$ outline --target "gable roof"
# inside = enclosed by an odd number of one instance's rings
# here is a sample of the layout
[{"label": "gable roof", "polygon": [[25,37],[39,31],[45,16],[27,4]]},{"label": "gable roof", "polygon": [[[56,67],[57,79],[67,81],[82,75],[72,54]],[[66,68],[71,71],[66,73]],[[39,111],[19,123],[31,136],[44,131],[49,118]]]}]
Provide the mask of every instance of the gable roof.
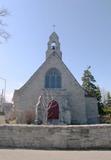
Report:
[{"label": "gable roof", "polygon": [[49,60],[54,57],[57,58],[57,59],[59,62],[63,67],[66,71],[67,72],[69,73],[71,78],[72,78],[73,82],[74,80],[76,84],[77,85],[83,90],[82,86],[81,86],[73,75],[64,63],[58,56],[57,54],[51,54],[45,61],[36,71],[29,79],[20,89],[14,91],[14,94],[13,99],[15,95],[19,95],[28,85],[29,84],[33,81],[33,80],[39,73],[46,64],[46,62],[47,64]]}]

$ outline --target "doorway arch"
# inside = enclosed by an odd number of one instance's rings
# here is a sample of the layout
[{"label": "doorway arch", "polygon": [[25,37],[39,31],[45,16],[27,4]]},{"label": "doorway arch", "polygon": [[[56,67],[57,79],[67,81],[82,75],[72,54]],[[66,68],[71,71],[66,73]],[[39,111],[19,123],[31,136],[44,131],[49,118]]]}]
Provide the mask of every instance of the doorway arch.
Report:
[{"label": "doorway arch", "polygon": [[47,119],[50,120],[57,119],[55,120],[59,119],[59,105],[57,101],[53,100],[49,102],[48,106],[48,110]]}]

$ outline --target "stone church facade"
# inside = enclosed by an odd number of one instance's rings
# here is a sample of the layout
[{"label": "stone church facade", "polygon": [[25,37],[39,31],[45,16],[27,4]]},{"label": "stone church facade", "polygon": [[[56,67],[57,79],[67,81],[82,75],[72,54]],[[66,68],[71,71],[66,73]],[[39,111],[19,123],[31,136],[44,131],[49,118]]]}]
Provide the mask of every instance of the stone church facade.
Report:
[{"label": "stone church facade", "polygon": [[20,89],[16,90],[15,90],[13,98],[14,104],[16,109],[17,121],[19,123],[26,123],[25,114],[29,110],[34,112],[35,113],[34,118],[36,123],[39,124],[81,124],[94,123],[98,123],[98,111],[97,102],[95,98],[93,97],[89,97],[85,96],[85,92],[81,86],[69,70],[62,60],[62,53],[60,49],[59,37],[58,36],[54,31],[49,37],[48,48],[46,52],[46,60],[32,76]]}]

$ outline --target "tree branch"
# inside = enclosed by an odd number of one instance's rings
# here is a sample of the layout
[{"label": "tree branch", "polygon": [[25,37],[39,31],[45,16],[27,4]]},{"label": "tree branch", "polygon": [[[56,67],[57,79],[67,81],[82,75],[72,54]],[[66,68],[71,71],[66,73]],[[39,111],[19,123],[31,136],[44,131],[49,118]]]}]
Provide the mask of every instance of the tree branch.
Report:
[{"label": "tree branch", "polygon": [[0,9],[0,16],[5,16],[9,14],[7,10],[8,9]]},{"label": "tree branch", "polygon": [[4,26],[8,26],[7,25],[6,23],[3,23],[2,17],[4,17],[8,15],[9,14],[7,10],[8,9],[0,9],[0,42],[1,44],[3,40],[7,40],[10,36],[8,32],[2,28],[4,28]]}]

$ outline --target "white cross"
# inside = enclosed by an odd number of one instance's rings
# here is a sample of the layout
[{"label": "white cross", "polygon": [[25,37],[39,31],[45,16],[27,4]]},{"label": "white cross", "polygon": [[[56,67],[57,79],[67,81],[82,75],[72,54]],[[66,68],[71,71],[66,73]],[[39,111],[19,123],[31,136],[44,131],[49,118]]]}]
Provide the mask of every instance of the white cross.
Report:
[{"label": "white cross", "polygon": [[53,32],[55,32],[55,29],[56,25],[53,25]]}]

